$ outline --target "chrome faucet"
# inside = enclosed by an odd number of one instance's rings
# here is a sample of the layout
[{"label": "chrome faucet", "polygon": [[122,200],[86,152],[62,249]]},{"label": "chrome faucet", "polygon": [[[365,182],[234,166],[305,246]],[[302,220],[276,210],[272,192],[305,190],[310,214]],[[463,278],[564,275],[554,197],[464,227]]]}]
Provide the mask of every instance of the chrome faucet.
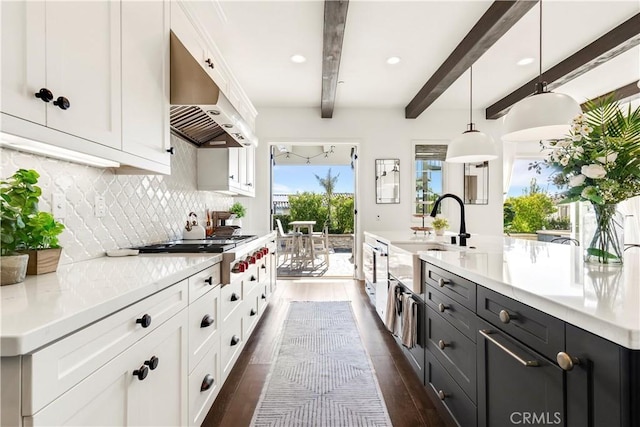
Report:
[{"label": "chrome faucet", "polygon": [[466,239],[471,237],[470,234],[466,233],[465,214],[463,201],[457,196],[453,194],[447,193],[438,198],[435,202],[434,206],[430,214],[431,217],[435,218],[437,213],[438,208],[442,200],[446,198],[452,198],[457,201],[460,206],[461,218],[460,220],[459,243],[460,246],[466,246]]}]

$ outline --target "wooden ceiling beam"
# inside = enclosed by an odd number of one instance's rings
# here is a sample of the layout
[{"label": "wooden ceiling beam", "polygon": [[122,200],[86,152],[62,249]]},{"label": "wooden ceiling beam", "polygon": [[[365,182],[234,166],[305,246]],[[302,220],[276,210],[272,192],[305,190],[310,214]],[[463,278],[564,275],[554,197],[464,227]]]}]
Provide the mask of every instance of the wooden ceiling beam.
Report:
[{"label": "wooden ceiling beam", "polygon": [[626,103],[634,100],[640,97],[640,80],[638,80],[616,89],[612,91],[592,99],[585,103],[581,104],[582,111],[585,112],[589,111],[588,104],[593,103],[597,104],[601,101],[610,97],[613,96],[613,99],[621,103]]},{"label": "wooden ceiling beam", "polygon": [[[543,73],[542,80],[547,82],[547,88],[550,92],[620,54],[640,44],[640,14],[636,14],[628,20]],[[535,92],[535,85],[540,78],[536,77],[486,109],[486,119],[497,119],[505,115],[514,104]]]},{"label": "wooden ceiling beam", "polygon": [[348,6],[348,0],[325,0],[324,11],[323,46],[322,77],[321,112],[321,118],[332,118],[337,90],[339,68]]},{"label": "wooden ceiling beam", "polygon": [[499,0],[493,3],[449,56],[425,84],[405,108],[405,117],[409,119],[416,118],[425,110],[441,95],[480,57],[538,2],[538,0],[511,0],[507,1]]}]

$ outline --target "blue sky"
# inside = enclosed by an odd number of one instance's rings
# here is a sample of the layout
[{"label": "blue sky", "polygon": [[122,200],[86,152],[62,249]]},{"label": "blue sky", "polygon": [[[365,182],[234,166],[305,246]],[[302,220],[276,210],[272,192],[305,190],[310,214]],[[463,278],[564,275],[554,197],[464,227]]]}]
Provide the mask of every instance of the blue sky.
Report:
[{"label": "blue sky", "polygon": [[535,160],[529,159],[515,159],[513,167],[513,171],[510,186],[508,193],[508,197],[517,197],[524,194],[524,190],[529,188],[531,179],[536,178],[537,185],[539,186],[550,195],[563,191],[564,190],[559,189],[549,181],[549,177],[552,172],[552,169],[542,167],[541,174],[536,174],[534,170],[528,170],[528,166]]},{"label": "blue sky", "polygon": [[298,165],[277,165],[273,167],[273,194],[292,194],[301,193],[305,191],[320,193],[324,193],[324,189],[319,184],[314,175],[315,174],[325,179],[328,169],[331,168],[332,177],[339,174],[338,180],[336,184],[335,193],[354,193],[354,178],[353,171],[349,165],[340,166]]}]

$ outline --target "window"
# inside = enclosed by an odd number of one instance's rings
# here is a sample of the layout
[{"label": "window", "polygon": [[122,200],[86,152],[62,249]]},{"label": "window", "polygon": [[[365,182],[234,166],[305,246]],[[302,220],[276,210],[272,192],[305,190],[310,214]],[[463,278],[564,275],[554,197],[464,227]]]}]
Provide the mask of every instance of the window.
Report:
[{"label": "window", "polygon": [[415,157],[415,192],[413,208],[413,214],[427,214],[431,211],[433,204],[438,197],[443,194],[443,167],[447,149],[447,145],[416,144],[414,153]]}]

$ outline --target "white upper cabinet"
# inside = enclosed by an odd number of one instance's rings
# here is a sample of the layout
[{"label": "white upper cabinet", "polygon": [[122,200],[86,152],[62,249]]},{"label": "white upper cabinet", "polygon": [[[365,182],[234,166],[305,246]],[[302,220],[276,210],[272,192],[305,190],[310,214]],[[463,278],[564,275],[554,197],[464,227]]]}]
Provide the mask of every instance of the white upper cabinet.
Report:
[{"label": "white upper cabinet", "polygon": [[122,150],[127,152],[166,165],[170,165],[169,139],[169,37],[170,3],[166,1],[125,1],[121,3],[122,9]]}]

